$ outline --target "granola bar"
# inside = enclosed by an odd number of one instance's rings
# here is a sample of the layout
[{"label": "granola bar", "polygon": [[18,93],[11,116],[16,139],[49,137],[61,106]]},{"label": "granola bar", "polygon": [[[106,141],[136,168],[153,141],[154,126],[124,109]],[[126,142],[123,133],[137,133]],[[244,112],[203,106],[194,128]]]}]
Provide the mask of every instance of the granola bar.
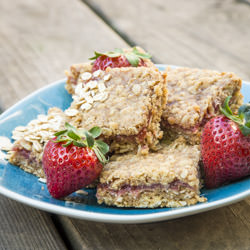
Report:
[{"label": "granola bar", "polygon": [[92,74],[88,72],[83,73],[82,80],[78,82],[75,88],[73,96],[73,101],[69,109],[64,112],[71,117],[71,123],[78,128],[82,128],[89,129],[94,126],[98,126],[102,128],[103,139],[110,145],[111,151],[122,153],[129,151],[138,150],[142,153],[147,153],[148,149],[156,149],[158,142],[162,137],[163,133],[160,129],[160,122],[163,108],[166,103],[166,87],[164,77],[157,69],[150,67],[125,67],[121,68],[108,68],[104,71],[98,70]]},{"label": "granola bar", "polygon": [[45,177],[44,172],[42,168],[42,159],[43,149],[46,142],[50,139],[54,137],[54,133],[63,128],[66,120],[66,117],[62,110],[56,108],[52,108],[48,111],[48,115],[38,115],[37,119],[33,120],[26,125],[28,126],[20,126],[16,127],[13,133],[12,137],[15,141],[10,151],[8,151],[8,155],[7,157],[10,163],[20,166],[24,170],[37,176],[43,178]]},{"label": "granola bar", "polygon": [[242,103],[242,96],[240,92],[242,82],[241,79],[232,73],[218,72],[210,70],[187,68],[177,68],[175,69],[168,67],[165,72],[167,76],[166,80],[168,88],[168,101],[163,113],[162,122],[162,126],[168,137],[173,138],[181,134],[192,144],[198,144],[200,141],[201,132],[202,128],[209,119],[219,114],[220,113],[219,108],[222,104],[227,96],[232,96],[231,103],[232,110],[236,110]]},{"label": "granola bar", "polygon": [[195,204],[198,202],[204,202],[206,199],[200,196],[199,166],[200,152],[198,145],[191,146],[186,144],[183,138],[179,138],[174,142],[169,145],[163,147],[163,149],[157,152],[148,154],[147,156],[141,156],[130,154],[119,156],[115,156],[104,168],[100,177],[100,184],[98,184],[96,196],[99,204],[103,203],[114,206],[123,207],[153,208],[156,207],[178,207]]}]

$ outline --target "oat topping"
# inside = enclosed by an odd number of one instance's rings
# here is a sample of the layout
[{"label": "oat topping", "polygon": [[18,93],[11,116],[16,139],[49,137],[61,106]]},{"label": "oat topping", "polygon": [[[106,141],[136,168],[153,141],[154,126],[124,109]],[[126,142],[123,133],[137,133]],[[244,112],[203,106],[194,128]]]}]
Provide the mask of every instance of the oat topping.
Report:
[{"label": "oat topping", "polygon": [[81,74],[80,77],[82,80],[86,81],[91,79],[92,78],[92,74],[88,72],[85,72]]},{"label": "oat topping", "polygon": [[2,136],[0,136],[0,150],[4,150],[6,151],[11,149],[13,145],[8,137]]},{"label": "oat topping", "polygon": [[94,72],[93,75],[93,76],[97,78],[98,77],[99,77],[102,72],[102,70],[98,70]]},{"label": "oat topping", "polygon": [[78,110],[69,108],[70,109],[65,110],[65,114],[68,116],[72,117],[77,115],[79,111]]},{"label": "oat topping", "polygon": [[[91,80],[86,83],[79,82],[75,89],[75,93],[73,97],[74,100],[76,105],[80,105],[81,103],[80,109],[83,110],[87,111],[91,109],[93,107],[93,103],[96,102],[101,102],[105,101],[108,97],[108,92],[106,92],[106,87],[103,80],[99,79],[100,80]],[[104,79],[105,77],[109,75],[105,75],[104,74]],[[98,75],[100,75],[100,71]],[[75,110],[77,109],[72,109]]]},{"label": "oat topping", "polygon": [[91,109],[92,107],[93,106],[89,103],[85,103],[81,105],[80,108],[82,110],[86,110],[87,111]]},{"label": "oat topping", "polygon": [[105,81],[107,81],[111,79],[111,74],[108,74],[104,76],[103,79]]}]

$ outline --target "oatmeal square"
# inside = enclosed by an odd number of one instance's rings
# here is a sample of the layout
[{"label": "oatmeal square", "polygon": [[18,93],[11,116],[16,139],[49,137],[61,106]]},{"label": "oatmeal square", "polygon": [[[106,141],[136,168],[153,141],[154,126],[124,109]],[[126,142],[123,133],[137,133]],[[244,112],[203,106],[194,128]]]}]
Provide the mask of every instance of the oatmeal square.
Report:
[{"label": "oatmeal square", "polygon": [[162,126],[168,137],[174,138],[179,134],[183,135],[193,144],[199,144],[202,128],[208,120],[220,113],[219,107],[223,104],[226,97],[228,96],[232,96],[230,103],[233,110],[236,110],[242,103],[242,96],[240,92],[242,82],[241,79],[232,73],[219,72],[210,70],[190,68],[178,68],[174,69],[169,67],[165,71],[167,76],[166,79],[168,91],[168,100],[163,112],[162,121]]},{"label": "oatmeal square", "polygon": [[81,75],[81,79],[74,88],[73,101],[69,109],[64,112],[71,117],[71,123],[78,128],[83,128],[88,129],[94,126],[99,126],[102,130],[103,139],[110,145],[111,151],[122,153],[130,151],[136,150],[145,155],[149,149],[157,150],[157,145],[163,134],[160,128],[160,124],[163,107],[166,105],[166,92],[165,75],[162,75],[157,69],[148,67],[125,67],[121,68],[108,68],[104,71],[99,70],[92,73],[86,72]]},{"label": "oatmeal square", "polygon": [[120,156],[114,156],[108,164],[104,168],[101,174],[99,183],[97,189],[97,195],[98,203],[103,203],[114,206],[123,207],[137,207],[141,208],[168,207],[179,207],[194,204],[198,202],[202,202],[206,200],[204,197],[200,197],[199,163],[200,157],[199,145],[187,145],[183,138],[179,138],[169,145],[165,145],[160,151],[146,155],[148,156],[140,156],[132,154],[128,154]]}]

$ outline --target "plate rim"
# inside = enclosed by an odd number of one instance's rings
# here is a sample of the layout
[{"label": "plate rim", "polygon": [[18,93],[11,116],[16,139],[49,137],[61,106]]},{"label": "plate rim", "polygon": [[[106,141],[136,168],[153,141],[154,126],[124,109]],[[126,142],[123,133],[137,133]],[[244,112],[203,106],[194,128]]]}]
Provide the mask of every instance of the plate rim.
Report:
[{"label": "plate rim", "polygon": [[[85,211],[85,210],[66,207],[49,203],[50,202],[40,201],[17,193],[6,188],[0,184],[0,193],[4,196],[12,199],[21,203],[44,211],[66,216],[77,219],[81,219],[98,222],[111,223],[120,223],[124,224],[157,222],[167,220],[183,217],[190,215],[197,214],[207,211],[226,206],[237,202],[249,196],[250,196],[250,189],[237,194],[232,195],[232,196],[214,201],[202,203],[186,207],[183,207],[176,209],[168,211],[162,211],[146,214],[121,215],[117,214],[110,214],[106,213]],[[17,107],[22,103],[31,98],[40,92],[57,85],[61,84],[67,80],[64,77],[63,79],[55,81],[43,87],[36,90],[25,97],[9,108],[0,115],[0,124],[5,121],[5,118],[8,118],[8,114],[12,112]],[[169,67],[181,67],[179,66],[163,64],[156,64],[157,68]],[[250,85],[250,82],[242,81],[248,85]]]},{"label": "plate rim", "polygon": [[243,192],[220,200],[214,201],[207,203],[199,203],[195,205],[191,206],[178,208],[175,210],[158,212],[154,213],[147,214],[133,215],[127,215],[111,214],[96,212],[92,212],[65,207],[59,205],[55,205],[47,202],[41,201],[36,200],[16,193],[7,189],[7,188],[0,186],[0,194],[26,205],[48,212],[54,213],[55,214],[62,215],[77,219],[81,219],[98,222],[113,223],[131,224],[136,223],[146,223],[164,221],[178,218],[200,213],[229,205],[237,202],[249,196],[250,196],[250,189]]}]

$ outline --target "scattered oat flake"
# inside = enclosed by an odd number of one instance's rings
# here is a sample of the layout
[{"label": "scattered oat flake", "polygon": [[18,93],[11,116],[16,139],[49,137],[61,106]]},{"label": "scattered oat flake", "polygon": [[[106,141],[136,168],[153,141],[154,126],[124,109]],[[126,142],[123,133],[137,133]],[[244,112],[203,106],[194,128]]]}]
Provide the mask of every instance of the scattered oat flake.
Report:
[{"label": "scattered oat flake", "polygon": [[92,105],[88,103],[83,103],[85,104],[82,104],[80,108],[84,110],[88,110],[91,109]]},{"label": "scattered oat flake", "polygon": [[74,109],[67,109],[65,112],[66,115],[71,116],[75,116],[78,112],[78,110]]},{"label": "scattered oat flake", "polygon": [[106,87],[104,83],[105,82],[100,81],[102,82],[99,82],[98,87],[99,91],[102,92],[106,89]]},{"label": "scattered oat flake", "polygon": [[[70,205],[74,205],[75,203],[75,202],[68,200],[66,200],[65,203],[65,204]],[[66,198],[67,198],[66,196],[65,200]]]},{"label": "scattered oat flake", "polygon": [[46,178],[39,178],[38,181],[42,183],[46,183],[47,182]]},{"label": "scattered oat flake", "polygon": [[88,192],[87,192],[83,190],[79,190],[75,192],[78,194],[83,195],[88,195]]},{"label": "scattered oat flake", "polygon": [[82,83],[80,83],[76,86],[75,91],[75,93],[79,93],[82,88],[83,88]]},{"label": "scattered oat flake", "polygon": [[96,88],[97,86],[97,81],[95,80],[91,81],[89,81],[86,85],[87,88],[92,89]]},{"label": "scattered oat flake", "polygon": [[38,115],[37,119],[39,120],[37,121],[46,122],[47,122],[47,116],[42,114],[40,115]]},{"label": "scattered oat flake", "polygon": [[81,79],[85,81],[89,80],[90,78],[91,80],[92,74],[88,72],[83,72],[85,73],[81,74]]},{"label": "scattered oat flake", "polygon": [[103,79],[105,81],[107,81],[111,79],[111,74],[108,74],[104,76]]},{"label": "scattered oat flake", "polygon": [[93,102],[93,98],[90,96],[86,96],[85,99],[87,103],[92,104]]},{"label": "scattered oat flake", "polygon": [[101,73],[103,71],[100,70],[98,70],[94,72],[93,75],[94,77],[98,77]]},{"label": "scattered oat flake", "polygon": [[15,128],[15,132],[16,131],[22,132],[26,130],[26,127],[24,126],[18,126]]},{"label": "scattered oat flake", "polygon": [[37,152],[41,152],[42,151],[42,147],[41,147],[40,143],[36,142],[38,141],[33,141],[33,147]]},{"label": "scattered oat flake", "polygon": [[100,93],[98,94],[93,97],[94,101],[98,101],[102,100],[102,99],[104,95],[103,93]]},{"label": "scattered oat flake", "polygon": [[102,101],[102,102],[106,100],[108,98],[108,94],[109,93],[106,92],[102,93],[103,95],[100,101]]},{"label": "scattered oat flake", "polygon": [[4,136],[0,136],[0,150],[8,150],[12,148],[12,144],[9,138]]}]

